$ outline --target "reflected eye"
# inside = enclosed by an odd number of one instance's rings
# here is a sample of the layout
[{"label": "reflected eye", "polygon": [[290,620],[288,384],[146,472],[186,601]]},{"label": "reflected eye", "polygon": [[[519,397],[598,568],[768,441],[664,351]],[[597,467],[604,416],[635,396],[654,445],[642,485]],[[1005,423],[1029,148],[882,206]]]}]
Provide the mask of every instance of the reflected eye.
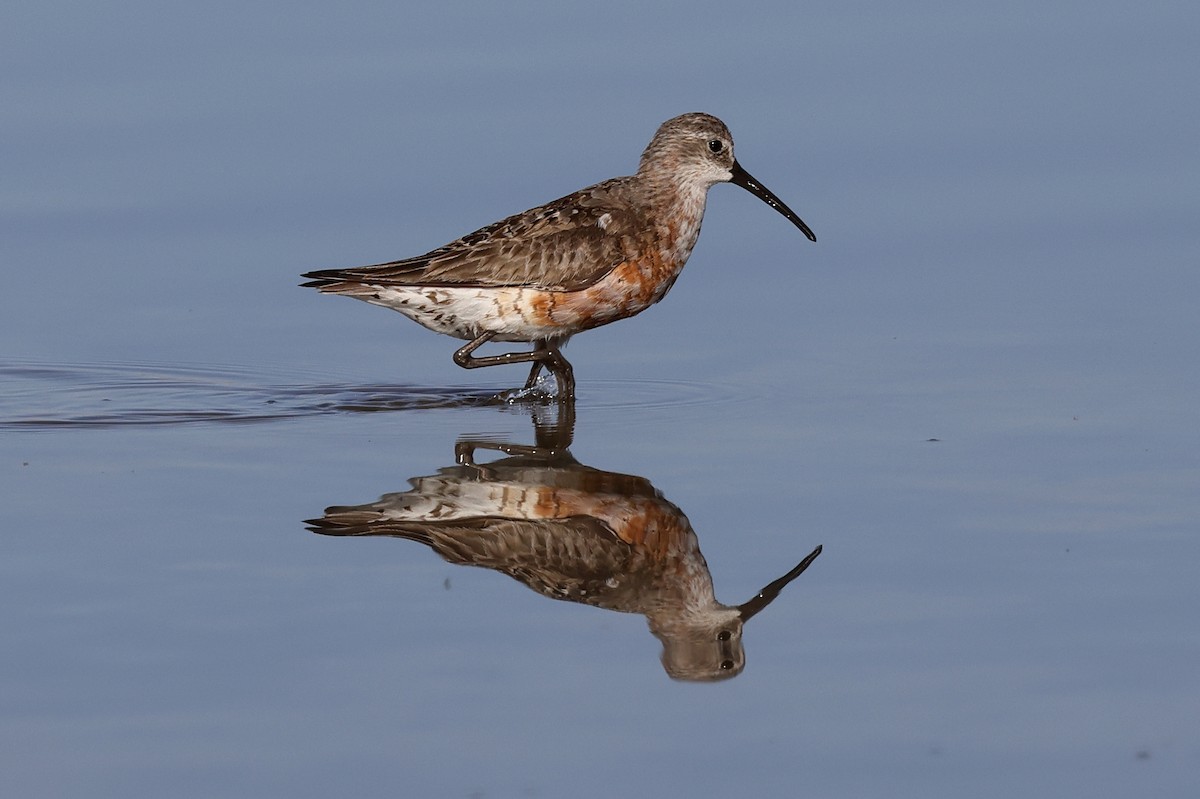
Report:
[{"label": "reflected eye", "polygon": [[709,150],[713,153],[719,153],[723,150],[724,146],[720,140],[715,139],[709,141],[707,146]]},{"label": "reflected eye", "polygon": [[725,630],[721,630],[717,636],[717,640],[722,641],[728,641],[731,637],[731,633]]},{"label": "reflected eye", "polygon": [[734,666],[734,662],[731,660],[725,660],[720,663],[720,670],[731,670]]}]

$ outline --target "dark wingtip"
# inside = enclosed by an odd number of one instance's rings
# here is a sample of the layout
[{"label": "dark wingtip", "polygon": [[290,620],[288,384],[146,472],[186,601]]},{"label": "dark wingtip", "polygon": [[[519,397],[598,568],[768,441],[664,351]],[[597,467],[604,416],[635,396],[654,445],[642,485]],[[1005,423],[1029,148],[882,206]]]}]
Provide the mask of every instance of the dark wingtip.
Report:
[{"label": "dark wingtip", "polygon": [[341,281],[337,278],[338,270],[318,270],[302,274],[301,277],[310,279],[306,282],[299,284],[302,287],[320,289],[334,284]]}]

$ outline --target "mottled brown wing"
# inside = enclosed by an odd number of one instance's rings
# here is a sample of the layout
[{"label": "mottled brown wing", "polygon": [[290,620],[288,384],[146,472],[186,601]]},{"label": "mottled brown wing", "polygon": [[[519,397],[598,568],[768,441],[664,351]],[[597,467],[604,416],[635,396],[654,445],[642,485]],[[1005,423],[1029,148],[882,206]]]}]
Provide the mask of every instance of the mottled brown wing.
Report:
[{"label": "mottled brown wing", "polygon": [[345,536],[386,536],[407,539],[425,544],[450,563],[488,568],[507,574],[547,597],[601,605],[606,588],[625,579],[637,560],[634,548],[620,540],[607,525],[598,519],[586,516],[536,520],[477,517],[444,522],[418,522],[389,519],[383,514],[353,506],[328,509],[324,518],[307,522],[311,531],[326,535]]},{"label": "mottled brown wing", "polygon": [[638,256],[637,237],[645,235],[644,226],[639,228],[637,211],[629,201],[628,178],[617,178],[588,188],[539,207],[496,222],[422,256],[381,264],[354,268],[316,271],[303,275],[314,280],[304,285],[318,288],[338,281],[386,285],[457,286],[466,287],[529,287],[550,290],[579,290],[595,283],[622,262]]}]

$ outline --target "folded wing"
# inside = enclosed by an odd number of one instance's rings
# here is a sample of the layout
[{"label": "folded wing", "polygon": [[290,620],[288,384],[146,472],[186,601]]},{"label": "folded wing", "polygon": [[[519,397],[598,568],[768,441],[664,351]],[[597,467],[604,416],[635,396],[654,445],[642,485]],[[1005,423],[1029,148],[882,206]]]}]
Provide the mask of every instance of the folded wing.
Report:
[{"label": "folded wing", "polygon": [[305,286],[328,290],[341,283],[377,285],[484,287],[526,287],[558,291],[579,290],[597,282],[619,264],[636,256],[639,250],[638,238],[650,235],[635,219],[636,212],[625,198],[626,179],[618,178],[580,191],[553,202],[494,223],[424,255],[398,261],[354,268],[315,271],[303,275],[311,280]]}]

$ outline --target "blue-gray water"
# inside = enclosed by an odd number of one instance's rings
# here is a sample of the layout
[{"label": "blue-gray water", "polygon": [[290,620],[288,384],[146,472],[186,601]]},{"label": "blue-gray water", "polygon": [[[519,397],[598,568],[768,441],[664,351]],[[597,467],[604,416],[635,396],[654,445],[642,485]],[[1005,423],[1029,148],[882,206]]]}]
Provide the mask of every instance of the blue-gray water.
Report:
[{"label": "blue-gray water", "polygon": [[[0,792],[7,796],[855,796],[1194,796],[1200,782],[1200,424],[1200,273],[1200,108],[1195,101],[1197,10],[1191,3],[850,4],[815,6],[452,4],[422,11],[391,3],[261,6],[44,3],[7,8],[0,26],[0,504]],[[304,526],[331,505],[367,504],[453,466],[459,439],[533,441],[529,410],[488,404],[489,391],[521,383],[525,369],[458,370],[449,359],[455,344],[383,310],[297,288],[299,272],[415,255],[498,218],[635,167],[640,150],[663,119],[699,109],[729,123],[741,162],[814,227],[816,245],[737,187],[715,186],[698,248],[670,296],[640,317],[578,337],[567,350],[580,384],[572,455],[592,470],[642,478],[691,523],[721,601],[741,603],[820,544],[824,554],[745,628],[746,671],[717,685],[671,681],[644,617],[545,599],[496,571],[453,565],[411,540],[316,536]]]}]

